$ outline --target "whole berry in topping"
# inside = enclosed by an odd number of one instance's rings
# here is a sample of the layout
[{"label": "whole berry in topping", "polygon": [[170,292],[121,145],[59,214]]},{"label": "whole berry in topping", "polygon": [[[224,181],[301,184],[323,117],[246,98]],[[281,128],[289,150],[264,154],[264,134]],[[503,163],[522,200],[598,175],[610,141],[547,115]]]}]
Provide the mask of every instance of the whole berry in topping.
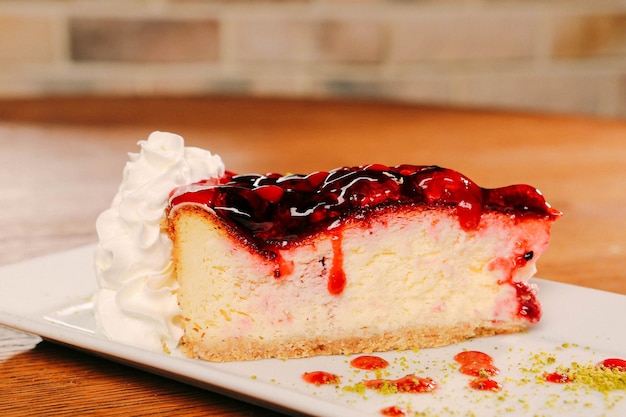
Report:
[{"label": "whole berry in topping", "polygon": [[259,187],[254,190],[260,197],[267,201],[271,203],[275,203],[279,202],[284,192],[284,189],[276,185],[264,185]]}]

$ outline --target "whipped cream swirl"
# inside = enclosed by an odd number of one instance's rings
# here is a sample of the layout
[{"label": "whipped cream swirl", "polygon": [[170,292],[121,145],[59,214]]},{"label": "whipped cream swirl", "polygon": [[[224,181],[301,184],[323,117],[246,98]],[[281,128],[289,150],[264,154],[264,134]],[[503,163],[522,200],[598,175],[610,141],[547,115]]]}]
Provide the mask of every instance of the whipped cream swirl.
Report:
[{"label": "whipped cream swirl", "polygon": [[177,285],[171,256],[172,244],[166,232],[161,228],[170,193],[174,188],[205,179],[222,176],[225,170],[224,164],[219,156],[198,148],[185,147],[182,137],[171,133],[153,132],[147,140],[139,141],[140,153],[129,153],[130,160],[124,168],[123,180],[110,208],[101,213],[97,220],[96,225],[99,241],[95,254],[95,267],[99,290],[94,297],[95,312],[100,331],[113,340],[148,349],[170,351],[176,347],[183,331],[177,322],[180,313],[175,292]]}]

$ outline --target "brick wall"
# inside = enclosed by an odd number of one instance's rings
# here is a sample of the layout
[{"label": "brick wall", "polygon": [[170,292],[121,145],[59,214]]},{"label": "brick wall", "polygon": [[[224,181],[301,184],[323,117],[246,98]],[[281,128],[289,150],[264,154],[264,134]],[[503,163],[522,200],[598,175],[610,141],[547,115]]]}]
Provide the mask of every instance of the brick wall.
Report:
[{"label": "brick wall", "polygon": [[364,97],[452,105],[592,114],[610,117],[626,117],[626,4],[619,0],[273,0],[0,0],[0,97],[66,94],[233,94],[328,97]]}]

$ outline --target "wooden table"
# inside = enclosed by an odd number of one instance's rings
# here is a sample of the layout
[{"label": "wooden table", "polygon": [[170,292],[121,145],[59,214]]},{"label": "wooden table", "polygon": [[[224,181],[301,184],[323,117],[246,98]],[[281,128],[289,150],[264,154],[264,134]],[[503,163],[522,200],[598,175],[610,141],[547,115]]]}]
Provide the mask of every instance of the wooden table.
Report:
[{"label": "wooden table", "polygon": [[[575,117],[458,110],[385,103],[194,98],[107,98],[0,101],[0,266],[96,241],[94,223],[98,214],[109,205],[119,183],[127,152],[137,152],[136,142],[155,130],[173,131],[185,137],[188,145],[205,147],[222,156],[229,170],[241,172],[300,172],[374,162],[389,164],[436,164],[457,169],[486,187],[525,182],[540,188],[550,203],[566,214],[554,227],[551,247],[540,261],[538,277],[626,294],[626,122]],[[0,411],[2,415],[57,415],[118,414],[128,415],[165,414],[241,416],[276,414],[270,411],[45,342],[19,332],[0,328]]]}]

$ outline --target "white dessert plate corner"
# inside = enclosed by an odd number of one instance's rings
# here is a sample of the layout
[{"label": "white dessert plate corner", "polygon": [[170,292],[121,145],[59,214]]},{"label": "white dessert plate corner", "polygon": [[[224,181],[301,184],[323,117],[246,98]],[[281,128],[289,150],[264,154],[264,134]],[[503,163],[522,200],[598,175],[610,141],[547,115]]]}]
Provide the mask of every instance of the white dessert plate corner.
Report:
[{"label": "white dessert plate corner", "polygon": [[[537,279],[539,294],[544,310],[543,321],[525,333],[477,339],[441,348],[376,354],[391,363],[382,373],[384,378],[397,379],[409,374],[432,378],[438,385],[436,392],[419,394],[403,393],[385,394],[369,389],[364,392],[358,388],[361,381],[382,376],[371,371],[356,370],[349,365],[350,356],[331,356],[292,360],[266,360],[246,362],[216,363],[188,359],[177,353],[149,352],[106,339],[97,333],[90,300],[96,287],[92,263],[94,246],[85,246],[77,249],[0,268],[0,324],[40,336],[45,339],[80,349],[209,390],[290,414],[321,416],[381,416],[384,409],[394,406],[410,415],[456,416],[475,415],[485,416],[524,415],[593,417],[598,416],[626,416],[626,389],[605,393],[589,388],[572,389],[569,385],[543,382],[542,375],[574,362],[591,365],[607,358],[616,357],[626,358],[626,335],[624,324],[626,313],[626,296]],[[499,392],[473,390],[468,385],[471,378],[459,373],[452,357],[461,350],[480,350],[492,356],[501,373],[494,377],[503,387]],[[325,371],[341,376],[340,384],[318,386],[306,383],[301,376],[310,371]]]}]

